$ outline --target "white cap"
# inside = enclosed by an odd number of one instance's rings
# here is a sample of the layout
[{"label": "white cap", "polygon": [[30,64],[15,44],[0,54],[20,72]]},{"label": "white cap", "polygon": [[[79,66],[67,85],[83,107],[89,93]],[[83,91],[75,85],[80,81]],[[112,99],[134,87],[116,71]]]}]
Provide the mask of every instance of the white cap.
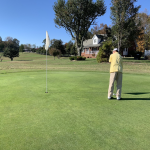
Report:
[{"label": "white cap", "polygon": [[113,51],[117,51],[119,49],[115,48],[114,47]]}]

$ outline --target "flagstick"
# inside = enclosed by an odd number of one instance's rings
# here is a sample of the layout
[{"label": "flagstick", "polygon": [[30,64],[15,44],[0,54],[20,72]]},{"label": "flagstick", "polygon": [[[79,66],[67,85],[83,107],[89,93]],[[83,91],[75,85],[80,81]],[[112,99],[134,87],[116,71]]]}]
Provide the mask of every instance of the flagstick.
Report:
[{"label": "flagstick", "polygon": [[44,93],[48,93],[47,90],[47,49],[46,51],[46,92]]}]

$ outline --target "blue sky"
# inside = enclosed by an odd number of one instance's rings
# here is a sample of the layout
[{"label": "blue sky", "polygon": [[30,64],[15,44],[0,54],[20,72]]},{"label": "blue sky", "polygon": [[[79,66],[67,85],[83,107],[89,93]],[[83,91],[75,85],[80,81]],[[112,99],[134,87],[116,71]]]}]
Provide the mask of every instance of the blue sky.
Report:
[{"label": "blue sky", "polygon": [[[0,35],[4,41],[7,36],[9,36],[15,38],[17,38],[20,42],[20,44],[36,44],[36,46],[43,46],[42,42],[43,40],[46,36],[46,30],[48,31],[50,39],[61,39],[64,43],[70,41],[72,38],[70,34],[66,32],[64,28],[59,29],[55,27],[54,18],[55,18],[55,14],[52,7],[57,0],[1,0],[1,7],[0,12],[1,16],[0,29]],[[111,0],[105,0],[105,5],[106,3],[107,9],[105,15],[104,15],[100,17],[95,21],[99,24],[102,23],[109,25],[111,25],[110,12],[110,6]],[[149,14],[150,0],[137,0],[139,1],[135,4],[136,6],[141,5],[141,8],[139,12],[143,12],[145,8],[147,9]]]}]

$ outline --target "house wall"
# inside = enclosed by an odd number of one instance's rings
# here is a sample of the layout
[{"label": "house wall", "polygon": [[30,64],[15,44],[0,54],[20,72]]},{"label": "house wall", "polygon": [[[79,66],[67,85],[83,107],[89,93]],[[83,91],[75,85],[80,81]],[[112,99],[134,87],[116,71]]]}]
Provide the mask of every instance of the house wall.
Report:
[{"label": "house wall", "polygon": [[127,47],[127,51],[123,51],[122,56],[132,56],[133,54],[136,50],[136,45],[133,41],[132,43],[132,46],[128,48]]},{"label": "house wall", "polygon": [[127,56],[128,54],[128,48],[125,48],[123,51],[123,56]]},{"label": "house wall", "polygon": [[[96,35],[95,37],[94,35],[93,40],[93,44],[98,44],[99,40]],[[94,40],[96,40],[96,43],[94,43]]]},{"label": "house wall", "polygon": [[[92,51],[93,53],[92,48],[86,48],[86,50],[83,50],[85,51],[81,53],[81,56],[88,58],[96,58],[97,55],[95,54],[96,55],[92,54]],[[97,50],[99,50],[99,47],[97,47]]]},{"label": "house wall", "polygon": [[144,55],[145,56],[150,56],[150,50],[145,50]]}]

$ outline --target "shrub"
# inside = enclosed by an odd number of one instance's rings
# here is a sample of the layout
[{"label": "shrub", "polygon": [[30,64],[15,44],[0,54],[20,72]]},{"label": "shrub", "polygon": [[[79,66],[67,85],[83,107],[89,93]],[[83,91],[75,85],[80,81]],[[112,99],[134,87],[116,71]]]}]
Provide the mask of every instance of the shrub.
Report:
[{"label": "shrub", "polygon": [[77,60],[77,56],[74,56],[74,60]]},{"label": "shrub", "polygon": [[77,56],[77,60],[82,60],[82,56]]},{"label": "shrub", "polygon": [[96,58],[98,63],[104,62],[108,62],[109,58],[109,57],[112,53],[113,46],[112,45],[112,40],[110,39],[105,42],[103,44],[99,49],[99,51]]},{"label": "shrub", "polygon": [[74,60],[74,56],[68,58],[71,60]]},{"label": "shrub", "polygon": [[86,60],[86,57],[78,56],[73,56],[68,58],[71,60]]},{"label": "shrub", "polygon": [[55,48],[50,48],[49,50],[49,54],[53,56],[54,56],[54,60],[55,60],[55,56],[57,56],[59,58],[61,55],[61,51]]},{"label": "shrub", "polygon": [[108,62],[108,59],[106,58],[102,58],[102,62]]},{"label": "shrub", "polygon": [[82,60],[86,60],[86,57],[82,57]]}]

